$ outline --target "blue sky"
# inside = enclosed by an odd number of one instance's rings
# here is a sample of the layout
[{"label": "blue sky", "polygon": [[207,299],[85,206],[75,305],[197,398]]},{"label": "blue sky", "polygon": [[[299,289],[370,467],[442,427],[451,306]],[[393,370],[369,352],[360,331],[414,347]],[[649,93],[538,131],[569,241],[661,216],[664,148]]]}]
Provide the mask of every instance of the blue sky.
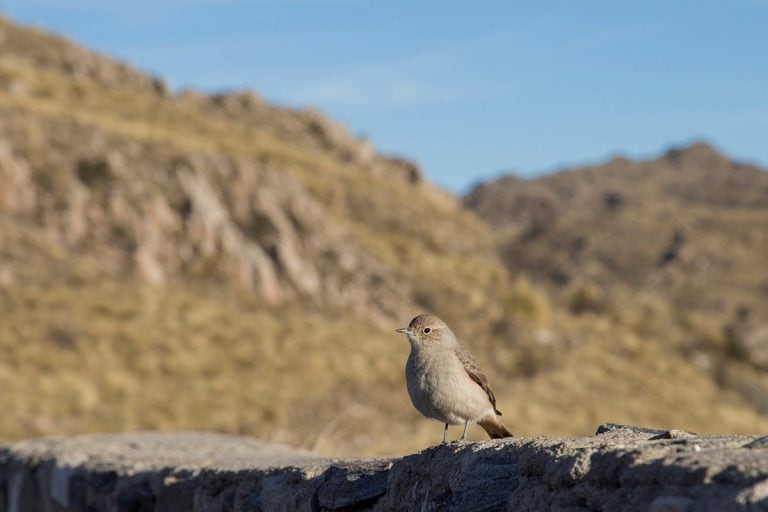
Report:
[{"label": "blue sky", "polygon": [[431,179],[459,193],[478,180],[510,172],[528,177],[563,166],[596,162],[617,154],[648,157],[671,145],[705,138],[736,158],[768,166],[768,0],[674,1],[580,1],[505,2],[361,0],[120,0],[0,0],[0,9],[15,20],[60,32],[91,48],[113,55],[167,79],[174,88],[191,87],[206,90],[253,88],[269,100],[291,106],[319,108],[348,125],[353,132],[368,136],[378,149],[415,159]]}]

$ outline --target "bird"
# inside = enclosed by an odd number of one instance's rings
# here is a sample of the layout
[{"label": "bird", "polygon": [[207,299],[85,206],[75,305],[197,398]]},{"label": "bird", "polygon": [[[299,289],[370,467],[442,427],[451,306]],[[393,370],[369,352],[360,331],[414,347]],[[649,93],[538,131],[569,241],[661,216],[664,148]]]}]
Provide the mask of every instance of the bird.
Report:
[{"label": "bird", "polygon": [[464,430],[458,441],[462,443],[466,438],[469,423],[477,423],[485,430],[492,440],[514,436],[504,425],[501,419],[502,414],[496,407],[496,398],[475,357],[462,345],[447,324],[436,315],[421,314],[412,319],[407,328],[400,328],[395,331],[406,335],[410,343],[411,349],[405,368],[405,375],[408,393],[415,408],[424,416],[445,424],[442,443],[447,443],[449,425],[464,425]]}]

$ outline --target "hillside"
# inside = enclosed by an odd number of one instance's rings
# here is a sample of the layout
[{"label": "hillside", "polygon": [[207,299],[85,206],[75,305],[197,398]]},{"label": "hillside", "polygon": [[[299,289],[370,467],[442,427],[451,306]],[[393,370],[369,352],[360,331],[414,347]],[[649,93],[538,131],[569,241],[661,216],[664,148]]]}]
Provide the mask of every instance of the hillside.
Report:
[{"label": "hillside", "polygon": [[[768,370],[768,208],[768,172],[751,165],[734,162],[707,144],[697,143],[687,147],[671,149],[656,159],[638,161],[616,158],[602,165],[568,170],[528,181],[508,177],[479,185],[466,196],[465,203],[495,227],[502,256],[511,273],[523,273],[546,286],[575,312],[586,310],[624,322],[636,323],[652,334],[670,340],[672,345],[710,370],[719,381],[741,390],[762,410],[768,410],[768,381],[762,371]],[[651,311],[638,318],[632,318],[639,299],[652,304]]]},{"label": "hillside", "polygon": [[668,351],[665,337],[647,339],[642,329],[608,316],[579,314],[560,304],[546,287],[505,268],[493,229],[444,191],[426,181],[413,162],[377,153],[371,144],[317,112],[274,107],[250,91],[206,95],[192,91],[171,93],[162,81],[49,34],[1,20],[0,25],[0,317],[0,390],[0,438],[139,429],[209,429],[247,434],[335,454],[400,453],[426,445],[439,437],[439,425],[421,419],[409,404],[401,372],[409,347],[394,331],[418,312],[433,311],[445,318],[476,353],[491,377],[508,425],[517,434],[586,434],[602,421],[630,422],[703,431],[760,431],[766,420],[740,395],[718,385],[709,371],[691,363],[683,352]]}]

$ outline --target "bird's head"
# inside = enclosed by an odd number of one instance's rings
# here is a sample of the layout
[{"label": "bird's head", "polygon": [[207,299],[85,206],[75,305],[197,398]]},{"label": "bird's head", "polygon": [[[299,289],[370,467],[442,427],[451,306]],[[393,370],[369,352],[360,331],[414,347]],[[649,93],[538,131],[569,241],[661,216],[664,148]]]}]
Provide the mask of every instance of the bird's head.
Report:
[{"label": "bird's head", "polygon": [[425,346],[432,346],[445,343],[450,343],[455,341],[455,335],[447,325],[437,315],[421,314],[412,319],[408,327],[397,329],[396,332],[406,334],[412,345]]}]

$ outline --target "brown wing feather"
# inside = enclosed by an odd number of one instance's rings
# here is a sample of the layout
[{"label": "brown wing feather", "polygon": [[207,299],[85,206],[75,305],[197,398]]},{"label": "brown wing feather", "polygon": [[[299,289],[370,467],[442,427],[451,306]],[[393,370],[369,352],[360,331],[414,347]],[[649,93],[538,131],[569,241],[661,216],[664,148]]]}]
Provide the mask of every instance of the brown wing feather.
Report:
[{"label": "brown wing feather", "polygon": [[487,378],[480,368],[478,362],[474,357],[467,349],[460,345],[456,347],[456,355],[462,363],[465,370],[471,379],[479,385],[486,393],[495,411],[499,415],[503,414],[496,408],[496,398],[488,382]]}]

